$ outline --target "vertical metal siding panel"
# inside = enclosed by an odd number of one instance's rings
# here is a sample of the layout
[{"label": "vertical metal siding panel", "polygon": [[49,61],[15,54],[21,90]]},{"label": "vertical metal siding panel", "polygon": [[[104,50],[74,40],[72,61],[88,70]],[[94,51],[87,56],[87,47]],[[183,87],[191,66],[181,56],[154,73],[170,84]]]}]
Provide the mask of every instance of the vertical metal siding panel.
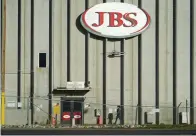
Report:
[{"label": "vertical metal siding panel", "polygon": [[6,100],[7,102],[11,100],[17,102],[17,59],[18,61],[17,54],[17,31],[18,27],[17,24],[18,12],[17,14],[18,8],[17,9],[18,1],[6,0],[7,7],[6,10],[7,17],[6,18],[7,22],[6,20],[6,46],[5,57],[6,61],[5,78],[5,95],[8,96],[16,96],[14,97],[7,97]]},{"label": "vertical metal siding panel", "polygon": [[[166,59],[166,66],[164,67],[166,70],[166,77],[165,84],[166,88],[165,95],[167,101],[166,103],[166,107],[172,107],[173,95],[173,18],[173,1],[169,0],[167,0],[166,7],[167,12],[166,16],[167,22],[166,36],[167,34],[166,41]],[[165,110],[164,111],[168,114],[166,114],[167,119],[167,123],[172,123],[172,113],[173,109],[171,108],[165,108]]]},{"label": "vertical metal siding panel", "polygon": [[124,85],[125,89],[124,90],[125,96],[124,100],[125,104],[125,111],[124,109],[125,117],[125,124],[129,123],[134,124],[135,122],[136,113],[136,109],[138,97],[138,76],[138,38],[136,37],[125,41],[125,49],[124,63],[125,61],[124,71],[125,75],[124,76],[125,83]]},{"label": "vertical metal siding panel", "polygon": [[[168,54],[171,54],[171,52],[168,48],[168,40],[169,40],[168,36],[170,37],[172,33],[171,29],[169,28],[173,25],[171,24],[172,22],[171,17],[168,17],[169,11],[171,15],[171,13],[170,9],[168,7],[168,2],[169,0],[162,1],[160,0],[159,3],[160,3],[159,8],[160,6],[159,17],[160,15],[159,22],[159,33],[160,31],[159,36],[159,58],[159,90],[160,114],[160,123],[163,123],[168,124],[171,119],[169,119],[168,115],[173,113],[170,112],[169,114],[169,109],[165,108],[165,107],[172,107],[172,103],[168,101],[168,94],[172,96],[172,90],[168,91],[168,82],[167,78],[168,72],[168,65],[167,60],[168,56],[170,56],[169,60],[172,60],[172,56]],[[169,44],[171,50],[172,45],[173,44]],[[169,33],[170,35],[166,34]],[[170,108],[171,110],[172,112],[172,109]],[[171,64],[170,66],[172,66]],[[170,70],[171,72],[171,69]]]},{"label": "vertical metal siding panel", "polygon": [[76,21],[79,16],[85,9],[85,0],[79,0],[81,1],[75,0],[71,0],[71,24],[75,24],[73,25],[71,25],[71,80],[74,81],[85,81],[85,72],[84,74],[85,68],[85,35],[79,31],[77,27],[75,26],[76,22]]},{"label": "vertical metal siding panel", "polygon": [[[67,45],[70,45],[68,44],[67,43],[67,25],[69,25],[69,23],[67,23],[67,14],[69,14],[67,11],[67,7],[70,5],[67,5],[68,0],[53,0],[53,13],[52,11],[53,16],[52,20],[53,24],[53,28],[52,32],[53,36],[53,59],[53,88],[61,87],[65,87],[67,80]],[[52,105],[54,106],[60,99],[60,97],[53,97],[52,100]],[[60,121],[60,118],[59,119]]]},{"label": "vertical metal siding panel", "polygon": [[[125,52],[124,59],[124,80],[124,97],[125,95],[124,101],[125,105],[124,109],[124,113],[125,117],[124,118],[125,124],[134,124],[135,122],[136,113],[136,109],[137,108],[133,107],[137,105],[137,95],[138,91],[137,86],[137,73],[138,67],[137,63],[138,59],[137,56],[138,48],[138,44],[135,42],[138,41],[137,37],[135,37],[124,41],[124,48]],[[124,0],[125,3],[129,3],[132,4],[137,5],[137,0]]]},{"label": "vertical metal siding panel", "polygon": [[[91,92],[90,92],[85,96],[89,97],[85,100],[88,102],[93,103],[95,103],[90,105],[97,108],[98,108],[102,110],[103,93],[102,84],[103,79],[102,74],[102,62],[103,54],[100,54],[104,52],[103,51],[102,47],[103,43],[102,40],[98,40],[98,38],[94,36],[96,35],[89,34],[89,77],[90,85],[92,88]],[[91,109],[86,115],[85,113],[86,120],[85,118],[85,123],[92,123],[96,122],[96,119],[94,117],[94,115],[92,115],[93,109]],[[89,7],[91,7],[99,3],[102,3],[102,0],[89,0]]]},{"label": "vertical metal siding panel", "polygon": [[[78,26],[80,26],[81,27],[81,31],[84,30],[85,40],[85,46],[84,44],[85,52],[85,63],[84,61],[85,67],[85,76],[84,78],[85,84],[88,84],[88,81],[90,81],[90,87],[94,88],[89,92],[86,95],[86,100],[84,101],[88,102],[93,103],[92,106],[95,107],[100,108],[100,100],[97,104],[96,101],[96,97],[98,97],[99,99],[100,94],[99,94],[101,91],[96,95],[96,90],[97,90],[96,86],[96,82],[97,76],[95,76],[96,72],[95,70],[96,54],[99,51],[96,51],[96,43],[90,44],[91,41],[90,36],[91,34],[83,28],[82,29],[82,24],[81,26],[79,19],[81,18],[78,18]],[[96,122],[95,118],[94,117],[91,113],[94,111],[90,110],[89,111],[86,115],[85,113],[86,120],[85,118],[85,123],[87,123],[87,124]],[[85,0],[85,9],[84,11],[88,9],[90,7],[96,4],[96,0],[91,1],[87,0]],[[99,55],[101,55],[100,52]],[[92,77],[94,78],[91,78]]]},{"label": "vertical metal siding panel", "polygon": [[[132,104],[131,105],[132,109],[131,107],[132,118],[131,121],[133,122],[134,120],[134,123],[137,123],[138,118],[137,120],[136,115],[137,114],[138,116],[138,110],[136,114],[137,107],[136,107],[138,103],[138,94],[139,96],[138,91],[139,91],[138,86],[138,70],[139,72],[138,63],[138,40],[139,42],[138,37],[135,37],[133,40],[133,47],[131,55],[132,53],[132,78],[131,83],[132,81],[132,91],[130,93],[131,95],[131,99],[128,101],[131,101]],[[131,63],[129,62],[125,61],[127,62],[125,63]],[[127,115],[129,115],[128,112]]]},{"label": "vertical metal siding panel", "polygon": [[[35,54],[34,52],[35,58],[34,62],[35,76],[35,86],[36,90],[35,91],[35,95],[44,96],[48,95],[48,82],[49,58],[48,60],[49,56],[49,36],[48,38],[49,30],[49,20],[48,22],[49,14],[49,0],[34,0],[35,4],[34,3],[35,7],[34,13],[35,12],[34,18],[35,23],[34,24],[34,41],[35,47],[34,45]],[[41,52],[46,53],[46,68],[39,68],[39,53],[43,53]],[[47,102],[46,103],[48,106]]]},{"label": "vertical metal siding panel", "polygon": [[[84,29],[83,28],[84,32],[83,30],[85,38],[85,39],[84,43],[85,41],[84,46],[84,59],[85,57],[84,64],[84,79],[83,81],[85,82],[85,86],[88,85],[89,78],[89,74],[91,74],[89,70],[89,55],[90,57],[89,53],[90,55],[89,50],[89,39],[90,33]],[[87,100],[85,101],[88,101],[93,102],[94,92],[94,88],[92,91],[88,92],[87,96],[86,94]],[[85,8],[84,11],[88,9],[89,7],[89,0],[85,0],[84,5]],[[92,119],[92,115],[91,117],[89,113],[88,116],[86,113],[85,117],[89,119],[84,121],[86,122],[85,123],[90,121],[87,120],[91,120],[92,122],[93,117]],[[78,23],[77,21],[78,26],[80,25],[82,31],[82,27],[79,20],[81,19],[79,18],[78,19]],[[78,16],[80,17],[82,16]]]},{"label": "vertical metal siding panel", "polygon": [[[28,109],[27,108],[28,100],[29,95],[30,97],[30,64],[29,66],[30,60],[30,24],[31,24],[30,21],[30,4],[31,0],[21,0],[22,4],[21,14],[22,12],[21,19],[21,89],[22,105],[24,110]],[[26,118],[27,114],[26,113],[21,111],[20,115],[22,119],[21,118],[21,123],[24,123],[22,124],[26,123],[29,124],[29,120],[28,123]],[[22,116],[23,112],[26,115]]]},{"label": "vertical metal siding panel", "polygon": [[[49,85],[48,80],[49,82],[49,73],[48,75],[49,69],[49,44],[49,19],[48,21],[49,15],[49,0],[34,0],[35,10],[34,9],[35,13],[34,18],[35,18],[34,23],[34,55],[35,61],[34,59],[35,79],[35,94],[34,92],[35,97],[40,96],[43,98],[44,97],[48,99],[48,95]],[[38,67],[39,57],[39,53],[42,52],[46,53],[46,68],[40,68]],[[47,111],[48,111],[48,101],[43,99],[36,99],[35,102],[36,105],[42,105],[42,110]],[[35,113],[35,121],[40,122],[44,121],[46,120],[41,117],[45,116],[46,118],[48,117],[44,112],[40,112],[36,110]]]},{"label": "vertical metal siding panel", "polygon": [[[190,1],[184,0],[178,0],[177,5],[177,39],[176,53],[177,63],[176,67],[177,81],[177,95],[176,93],[177,101],[177,106],[181,101],[182,103],[181,107],[182,106],[185,107],[186,105],[186,98],[188,101],[188,106],[190,106],[190,26]],[[180,108],[179,111],[186,111],[186,109]]]},{"label": "vertical metal siding panel", "polygon": [[[18,1],[6,0],[6,38],[5,61],[6,61],[5,64],[5,91],[6,103],[10,101],[14,101],[17,107],[17,62],[18,58],[17,53],[17,44],[18,38],[17,40],[18,24],[17,26],[18,18]],[[20,115],[22,115],[17,112],[16,113],[16,109],[7,109],[6,107],[5,112],[5,118],[6,124],[14,124],[16,123],[18,119],[22,119]],[[15,117],[17,118],[13,118],[13,113],[15,110]]]},{"label": "vertical metal siding panel", "polygon": [[[142,8],[143,8],[150,14],[151,18],[151,24],[149,28],[142,34],[142,74],[142,86],[143,90],[142,101],[143,106],[151,106],[149,107],[144,107],[143,109],[143,113],[145,112],[153,109],[155,105],[155,65],[155,25],[155,2],[154,0],[150,0],[146,1],[144,0]],[[150,98],[152,99],[149,99]],[[144,117],[144,114],[143,115]]]},{"label": "vertical metal siding panel", "polygon": [[[107,83],[107,101],[108,107],[110,104],[110,107],[116,108],[117,105],[120,105],[120,58],[118,57],[111,58],[107,57],[107,53],[106,55],[107,67],[106,77],[107,75],[106,85]],[[107,42],[106,49],[107,51],[105,52],[112,52],[114,49],[115,47],[115,50],[120,51],[120,41],[112,41],[108,40]],[[116,105],[115,107],[113,106]]]},{"label": "vertical metal siding panel", "polygon": [[[106,56],[107,68],[106,74],[107,78],[106,82],[107,86],[107,98],[106,102],[107,104],[107,108],[106,108],[108,111],[108,108],[116,109],[118,104],[119,106],[120,104],[120,59],[119,57],[111,58],[107,57],[107,54]],[[108,39],[107,43],[106,52],[110,52],[114,50],[115,47],[115,50],[120,51],[120,41],[116,41]],[[105,2],[116,2],[121,0],[108,0]]]},{"label": "vertical metal siding panel", "polygon": [[66,0],[62,0],[61,7],[61,32],[60,30],[61,34],[61,49],[62,47],[61,54],[61,76],[60,74],[61,78],[61,86],[65,86],[67,79],[67,58],[66,60],[67,56],[67,48],[68,38],[69,38],[67,34],[68,34],[67,21],[68,21],[67,18],[67,6],[66,6],[68,1]]},{"label": "vertical metal siding panel", "polygon": [[[61,3],[63,2],[61,1],[63,0],[54,0],[53,3],[53,88],[55,88],[59,87],[63,85],[62,83],[66,81],[66,80],[62,82],[63,78],[63,76],[67,76],[67,74],[62,74],[64,70],[65,72],[63,73],[67,73],[63,68],[62,64],[64,64],[67,57],[67,55],[63,60],[62,57],[63,59],[62,53],[63,55],[66,51],[67,50],[63,50],[62,39],[62,35],[61,37],[62,31],[66,31],[64,33],[68,34],[67,33],[66,29],[62,29],[62,18],[63,20],[62,13],[62,4],[65,7],[67,7]],[[67,14],[67,11],[65,11],[65,14]],[[63,37],[66,38],[67,36]],[[67,43],[66,45],[63,46],[67,46]],[[68,0],[64,0],[66,1]],[[66,24],[67,26],[67,23]],[[67,67],[67,64],[66,65]]]}]

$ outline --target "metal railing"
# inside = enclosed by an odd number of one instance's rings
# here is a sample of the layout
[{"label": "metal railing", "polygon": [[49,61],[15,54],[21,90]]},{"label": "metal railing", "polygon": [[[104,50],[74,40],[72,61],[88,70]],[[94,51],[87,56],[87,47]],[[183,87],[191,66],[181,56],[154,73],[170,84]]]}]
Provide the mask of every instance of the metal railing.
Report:
[{"label": "metal railing", "polygon": [[[30,97],[21,97],[22,102],[18,103],[17,102],[17,98],[16,96],[6,95],[5,98],[6,98],[5,119],[5,124],[31,124],[30,119],[32,115],[30,113],[32,107],[30,107]],[[172,104],[167,103],[169,104],[161,104],[158,110],[155,109],[155,106],[151,105],[148,105],[142,106],[142,113],[143,123],[147,123],[145,121],[145,112],[152,114],[151,122],[155,121],[155,119],[154,114],[158,111],[159,113],[160,125],[161,123],[168,124],[172,124],[173,109]],[[37,96],[33,98],[34,100],[34,107],[33,105],[34,111],[34,123],[42,124],[53,123],[47,118],[49,117],[48,104],[48,100],[49,102],[48,96]],[[101,117],[102,115],[102,103],[98,102],[93,102],[92,98],[89,98],[87,96],[84,102],[84,123],[87,124],[96,124],[96,119],[94,116],[94,110],[96,109],[100,109],[101,111]],[[137,124],[138,116],[137,105],[124,105],[124,114],[125,124]],[[182,102],[178,105],[177,109],[177,113],[184,112],[189,112],[190,108],[186,102]],[[106,104],[106,113],[110,111],[112,111],[114,116],[113,121],[114,123],[116,116],[116,110],[118,105],[112,104]],[[53,107],[57,103],[61,104],[61,100],[60,97],[56,97],[52,99]],[[190,118],[188,114],[187,115],[186,114],[188,123],[189,123]],[[180,123],[179,116],[180,115],[176,115],[177,117],[177,122]],[[58,123],[60,123],[61,118],[59,114],[58,117]],[[53,113],[50,117],[55,117]],[[119,124],[119,119],[118,122]]]}]

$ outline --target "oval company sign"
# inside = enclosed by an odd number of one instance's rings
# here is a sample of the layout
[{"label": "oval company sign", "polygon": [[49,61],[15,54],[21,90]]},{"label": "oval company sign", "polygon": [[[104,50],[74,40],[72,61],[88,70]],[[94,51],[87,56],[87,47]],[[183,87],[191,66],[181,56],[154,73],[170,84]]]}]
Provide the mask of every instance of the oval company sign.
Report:
[{"label": "oval company sign", "polygon": [[74,115],[74,118],[77,119],[81,118],[81,116],[79,115]]},{"label": "oval company sign", "polygon": [[150,22],[150,17],[148,13],[145,10],[141,9],[134,5],[126,3],[114,2],[110,2],[108,3],[104,3],[96,5],[90,8],[84,12],[81,16],[81,23],[84,28],[90,32],[94,34],[102,37],[111,38],[126,38],[135,36],[142,33],[149,26]]},{"label": "oval company sign", "polygon": [[63,115],[63,118],[68,119],[70,118],[70,115]]}]

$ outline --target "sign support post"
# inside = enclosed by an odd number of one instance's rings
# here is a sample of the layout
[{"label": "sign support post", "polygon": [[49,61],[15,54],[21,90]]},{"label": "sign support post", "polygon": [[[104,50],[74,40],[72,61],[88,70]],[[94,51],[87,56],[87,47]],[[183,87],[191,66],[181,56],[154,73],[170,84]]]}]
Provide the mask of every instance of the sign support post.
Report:
[{"label": "sign support post", "polygon": [[1,96],[1,123],[0,121],[1,125],[5,125],[5,58],[6,42],[6,0],[3,0],[3,12],[2,16],[3,14],[2,21],[3,19],[2,24],[2,59],[1,64],[2,62],[1,67],[1,93],[2,91]]}]

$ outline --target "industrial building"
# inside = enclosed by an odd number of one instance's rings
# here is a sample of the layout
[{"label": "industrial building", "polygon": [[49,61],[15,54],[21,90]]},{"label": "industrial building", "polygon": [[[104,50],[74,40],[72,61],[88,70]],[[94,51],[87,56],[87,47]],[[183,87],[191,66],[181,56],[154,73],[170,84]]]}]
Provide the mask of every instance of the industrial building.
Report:
[{"label": "industrial building", "polygon": [[[1,78],[1,88],[1,92],[5,92],[5,117],[3,114],[5,124],[26,124],[28,119],[28,123],[38,122],[42,122],[50,118],[53,111],[53,105],[61,101],[59,97],[53,95],[54,90],[60,88],[66,88],[67,82],[83,82],[88,85],[89,89],[84,96],[85,98],[84,103],[88,103],[90,107],[88,112],[84,114],[84,123],[89,124],[93,124],[97,122],[94,116],[94,109],[100,109],[103,123],[107,123],[107,116],[109,109],[115,110],[118,104],[122,106],[121,112],[122,116],[121,124],[145,124],[145,112],[155,113],[152,116],[153,123],[175,124],[179,123],[178,112],[188,112],[188,123],[194,124],[196,122],[195,97],[196,71],[196,51],[194,39],[196,38],[195,31],[195,11],[196,2],[193,0],[2,0],[1,6],[1,76],[5,74],[5,78]],[[113,39],[97,36],[84,29],[81,24],[80,17],[83,12],[94,5],[108,2],[122,2],[135,5],[143,9],[150,15],[151,19],[150,26],[143,32],[139,35],[129,38],[123,39]],[[125,53],[116,57],[111,57],[107,55],[114,50]],[[28,106],[33,107],[27,115]],[[33,105],[39,105],[42,110],[39,110]],[[4,11],[4,5],[3,1],[6,2],[6,11]],[[5,48],[5,54],[2,52]]]}]

